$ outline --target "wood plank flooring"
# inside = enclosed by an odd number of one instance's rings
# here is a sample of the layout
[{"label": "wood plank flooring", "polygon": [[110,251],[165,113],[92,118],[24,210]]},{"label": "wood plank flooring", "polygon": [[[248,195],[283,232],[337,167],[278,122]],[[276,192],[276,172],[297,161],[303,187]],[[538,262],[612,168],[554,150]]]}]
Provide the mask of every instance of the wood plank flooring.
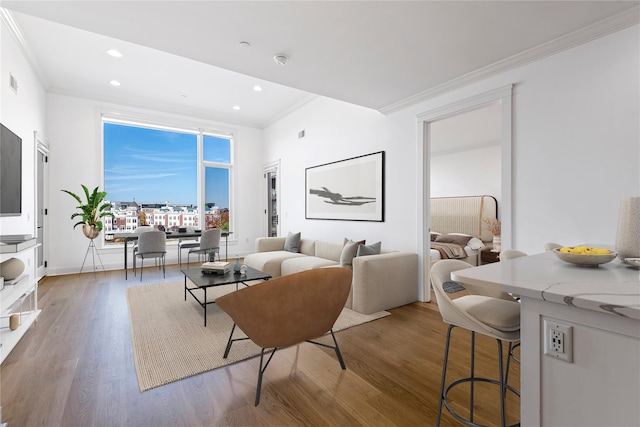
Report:
[{"label": "wood plank flooring", "polygon": [[[307,343],[278,351],[265,373],[260,406],[253,407],[259,360],[255,358],[140,393],[133,361],[125,288],[132,286],[182,280],[178,266],[168,266],[166,280],[156,268],[145,268],[143,282],[132,276],[125,282],[123,271],[89,274],[50,277],[41,282],[39,292],[40,317],[2,364],[0,370],[2,418],[10,427],[25,426],[428,426],[435,425],[447,325],[443,323],[435,303],[415,303],[391,310],[391,316],[336,333],[348,370],[342,371],[333,351]],[[498,387],[476,385],[475,422],[491,425],[499,425]],[[452,344],[449,378],[467,376],[469,363],[469,332],[455,328]],[[496,342],[478,334],[476,364],[477,375],[497,377]],[[466,385],[448,394],[454,406],[464,415],[468,409]],[[519,400],[510,394],[507,408],[510,424],[519,420]],[[512,364],[509,381],[519,390],[519,364]],[[445,410],[442,426],[460,425]]]}]

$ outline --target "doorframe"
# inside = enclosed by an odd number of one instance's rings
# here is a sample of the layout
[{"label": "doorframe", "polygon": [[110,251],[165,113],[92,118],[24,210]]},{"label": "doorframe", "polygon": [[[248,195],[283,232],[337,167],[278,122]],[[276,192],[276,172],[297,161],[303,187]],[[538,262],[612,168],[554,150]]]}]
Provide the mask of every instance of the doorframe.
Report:
[{"label": "doorframe", "polygon": [[[36,217],[34,220],[34,236],[38,236],[38,217],[41,209],[47,209],[49,198],[48,186],[49,182],[48,176],[49,172],[48,164],[49,150],[48,146],[40,133],[34,130],[34,141],[36,146],[34,163],[35,171],[34,213]],[[42,265],[38,266],[38,256],[36,251],[34,260],[35,266],[36,279],[39,280],[46,276],[47,270],[46,264],[48,257],[48,215],[43,212],[42,223]],[[42,176],[40,176],[38,164],[40,154],[44,155],[45,160],[42,171]],[[39,195],[41,191],[42,197],[42,206],[39,205]]]},{"label": "doorframe", "polygon": [[417,188],[417,199],[422,201],[418,206],[418,240],[417,245],[422,266],[419,277],[421,288],[419,294],[420,301],[429,302],[431,298],[430,291],[430,239],[426,238],[430,230],[430,168],[431,156],[430,123],[444,119],[497,101],[501,101],[501,200],[500,213],[502,232],[502,248],[507,249],[512,247],[512,108],[513,84],[504,86],[450,103],[417,115],[417,174],[419,178]]},{"label": "doorframe", "polygon": [[277,228],[277,235],[280,236],[281,224],[280,226],[281,210],[281,193],[280,189],[281,185],[281,160],[279,160],[268,163],[263,166],[263,207],[264,211],[263,222],[263,236],[270,236],[270,232],[268,222],[267,220],[268,216],[267,212],[270,208],[270,198],[266,190],[271,187],[267,179],[267,174],[275,172],[277,177],[276,184],[276,196],[277,194],[276,210],[278,219]]}]

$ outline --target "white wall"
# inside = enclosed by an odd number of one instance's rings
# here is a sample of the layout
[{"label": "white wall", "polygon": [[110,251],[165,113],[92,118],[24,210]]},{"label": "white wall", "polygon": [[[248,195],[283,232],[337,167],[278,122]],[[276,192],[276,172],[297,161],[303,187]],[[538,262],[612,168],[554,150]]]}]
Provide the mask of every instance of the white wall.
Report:
[{"label": "white wall", "polygon": [[[514,84],[513,111],[513,246],[529,253],[541,252],[546,241],[555,241],[567,245],[583,242],[615,243],[619,203],[622,198],[640,194],[640,149],[639,26],[632,27],[572,49],[487,79],[387,116],[356,106],[324,98],[318,98],[266,129],[264,133],[266,158],[282,158],[282,232],[301,231],[303,235],[339,241],[344,237],[365,238],[369,241],[381,240],[386,248],[417,251],[416,236],[421,231],[416,190],[418,163],[416,156],[417,140],[416,115],[510,84]],[[304,220],[304,168],[380,150],[386,150],[386,222],[380,223]],[[297,132],[305,128],[309,137],[298,141]]]},{"label": "white wall", "polygon": [[[265,131],[265,159],[281,159],[281,233],[302,231],[303,237],[329,240],[339,242],[345,237],[356,239],[367,239],[368,244],[381,240],[383,248],[415,251],[415,237],[405,232],[405,225],[415,229],[416,220],[415,141],[412,137],[415,120],[410,119],[401,127],[395,128],[386,117],[376,111],[318,96],[312,101],[269,127]],[[385,150],[385,222],[371,222],[322,220],[305,220],[305,168]],[[306,136],[299,140],[297,136],[300,130],[305,130]]]},{"label": "white wall", "polygon": [[495,146],[465,150],[459,152],[440,155],[433,155],[431,159],[430,172],[431,184],[430,189],[432,197],[444,197],[478,195],[484,194],[493,196],[497,199],[500,207],[501,178],[500,173],[501,163],[501,148],[499,144]]},{"label": "white wall", "polygon": [[[45,125],[45,93],[41,83],[2,20],[0,44],[0,121],[22,139],[22,215],[18,217],[0,217],[0,235],[24,234],[35,235],[35,165],[36,147],[34,135],[35,130],[46,138]],[[31,272],[29,267],[34,265],[34,254],[32,250],[16,256],[22,259],[27,267],[27,271]],[[10,74],[17,79],[19,87],[17,94],[9,87]],[[2,261],[11,256],[2,256]]]},{"label": "white wall", "polygon": [[[261,224],[255,218],[262,206],[256,187],[262,178],[262,131],[258,129],[161,113],[91,100],[49,93],[46,105],[48,138],[50,149],[50,245],[48,275],[71,273],[79,271],[89,242],[78,227],[74,230],[70,215],[74,212],[75,200],[59,191],[65,189],[80,193],[82,183],[90,188],[103,185],[103,164],[101,134],[101,113],[114,111],[130,113],[177,123],[200,124],[209,128],[233,132],[235,136],[236,161],[235,204],[232,208],[237,214],[229,242],[229,256],[242,255],[253,251],[255,238],[261,231]],[[101,259],[106,269],[120,269],[123,264],[122,247],[100,249]],[[167,263],[177,263],[177,248],[168,245]]]}]

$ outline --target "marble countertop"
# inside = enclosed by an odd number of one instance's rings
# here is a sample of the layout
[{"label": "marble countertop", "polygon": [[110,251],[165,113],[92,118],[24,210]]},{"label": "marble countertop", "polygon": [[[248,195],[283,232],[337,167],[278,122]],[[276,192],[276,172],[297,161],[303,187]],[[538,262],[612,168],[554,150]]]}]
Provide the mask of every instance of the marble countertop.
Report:
[{"label": "marble countertop", "polygon": [[502,290],[525,297],[534,298],[584,309],[602,312],[633,319],[640,320],[640,270],[628,265],[617,259],[597,267],[589,267],[573,265],[560,260],[551,251],[539,254],[527,256],[459,271],[452,273],[452,279],[460,282],[478,286],[499,286]]}]

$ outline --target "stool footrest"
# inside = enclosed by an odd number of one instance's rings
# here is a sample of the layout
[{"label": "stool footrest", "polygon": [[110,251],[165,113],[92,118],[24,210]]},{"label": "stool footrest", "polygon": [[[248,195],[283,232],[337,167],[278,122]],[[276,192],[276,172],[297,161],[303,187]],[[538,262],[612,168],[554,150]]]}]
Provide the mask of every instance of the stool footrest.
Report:
[{"label": "stool footrest", "polygon": [[[466,377],[457,380],[449,384],[445,389],[442,398],[442,402],[449,413],[458,421],[468,426],[475,427],[486,427],[483,425],[471,422],[469,419],[465,418],[459,414],[451,407],[449,405],[447,398],[448,392],[453,388],[458,385],[470,382],[472,383],[481,382],[493,384],[499,386],[501,385],[499,380],[481,377]],[[512,386],[505,385],[505,388],[520,397],[520,392]],[[520,426],[520,423],[516,423],[507,427],[515,427]]]}]

